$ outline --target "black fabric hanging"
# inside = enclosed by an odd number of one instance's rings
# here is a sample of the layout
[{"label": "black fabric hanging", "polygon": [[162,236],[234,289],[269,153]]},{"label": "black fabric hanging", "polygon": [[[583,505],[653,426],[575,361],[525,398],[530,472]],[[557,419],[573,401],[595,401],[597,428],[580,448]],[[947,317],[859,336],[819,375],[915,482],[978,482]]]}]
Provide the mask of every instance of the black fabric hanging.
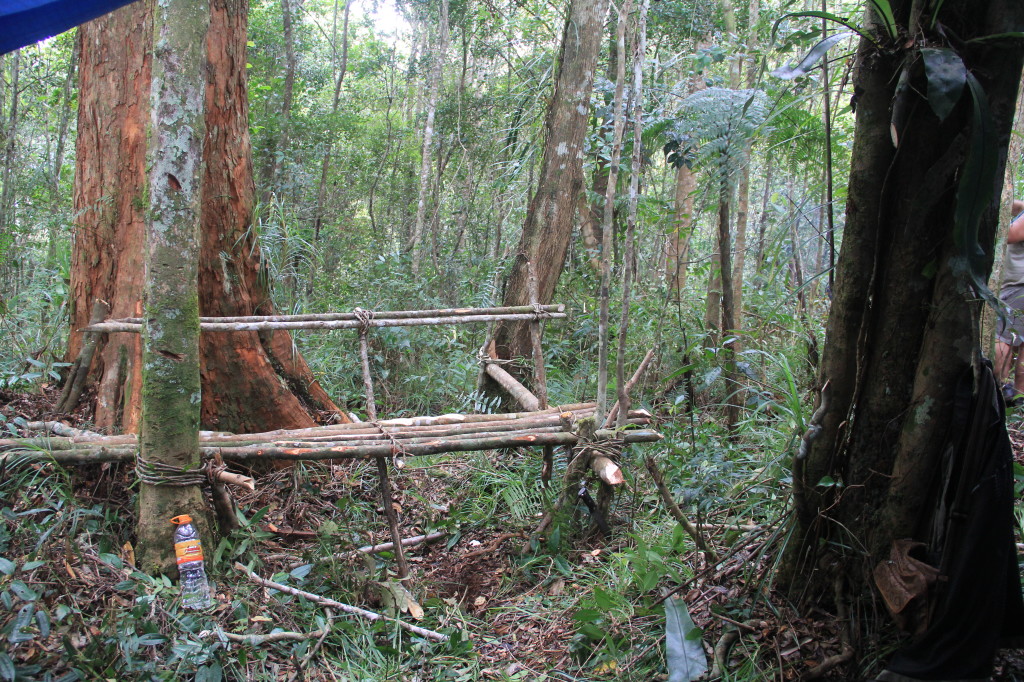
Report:
[{"label": "black fabric hanging", "polygon": [[1014,534],[1012,450],[1005,424],[1005,405],[987,360],[981,368],[977,393],[973,392],[973,371],[969,370],[957,388],[949,445],[944,455],[941,490],[937,502],[929,544],[941,573],[928,600],[931,615],[927,629],[909,645],[898,651],[879,680],[890,682],[909,682],[913,680],[984,680],[991,674],[994,656],[999,648],[1021,645],[1024,635],[1024,607]]}]

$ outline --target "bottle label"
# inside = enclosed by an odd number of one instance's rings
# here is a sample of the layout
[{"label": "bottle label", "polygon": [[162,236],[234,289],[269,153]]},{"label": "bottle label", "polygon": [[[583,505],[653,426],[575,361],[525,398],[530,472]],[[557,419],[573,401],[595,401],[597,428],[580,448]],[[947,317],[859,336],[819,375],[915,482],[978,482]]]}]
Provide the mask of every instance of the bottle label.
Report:
[{"label": "bottle label", "polygon": [[175,543],[175,551],[177,564],[181,564],[196,561],[200,561],[204,560],[200,540],[194,539],[182,541]]}]

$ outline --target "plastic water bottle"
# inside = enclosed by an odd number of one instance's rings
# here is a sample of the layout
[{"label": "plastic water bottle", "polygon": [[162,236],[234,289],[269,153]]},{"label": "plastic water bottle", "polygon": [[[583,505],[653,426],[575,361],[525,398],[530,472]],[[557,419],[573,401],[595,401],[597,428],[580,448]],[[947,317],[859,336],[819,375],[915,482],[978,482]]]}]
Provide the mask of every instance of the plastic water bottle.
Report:
[{"label": "plastic water bottle", "polygon": [[204,609],[210,605],[210,588],[204,565],[204,559],[198,531],[189,515],[180,515],[169,520],[175,525],[174,538],[175,555],[180,577],[180,589],[183,607],[190,609]]}]

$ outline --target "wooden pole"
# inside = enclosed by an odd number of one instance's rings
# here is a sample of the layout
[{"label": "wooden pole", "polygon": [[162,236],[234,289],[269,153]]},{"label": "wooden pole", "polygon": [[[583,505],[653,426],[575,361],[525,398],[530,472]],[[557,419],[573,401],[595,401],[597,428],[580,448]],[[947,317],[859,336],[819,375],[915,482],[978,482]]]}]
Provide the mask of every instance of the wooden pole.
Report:
[{"label": "wooden pole", "polygon": [[541,410],[541,404],[538,398],[508,372],[495,363],[485,361],[484,371],[511,395],[525,410],[533,411]]},{"label": "wooden pole", "polygon": [[[566,313],[548,312],[538,313],[532,310],[528,313],[472,315],[440,317],[404,318],[375,318],[366,322],[367,326],[378,327],[432,326],[454,324],[464,324],[497,321],[526,321],[544,317],[555,319],[566,318]],[[359,329],[364,323],[357,320],[336,320],[274,321],[230,322],[201,322],[200,327],[203,332],[260,331],[279,330],[318,329],[324,330],[337,329]],[[141,323],[107,321],[85,327],[81,330],[87,332],[141,332],[142,327]]]},{"label": "wooden pole", "polygon": [[[391,495],[391,487],[389,477],[387,461],[385,457],[377,457],[376,462],[378,473],[383,510],[387,519],[394,546],[399,580],[407,585],[409,578],[409,568],[404,554],[397,514]],[[370,371],[368,352],[368,325],[364,325],[359,332],[360,353],[362,372],[365,390],[367,416],[371,422],[375,422],[377,418],[372,378]],[[366,322],[370,319],[364,315],[360,321]]]},{"label": "wooden pole", "polygon": [[[577,444],[578,438],[575,434],[563,431],[534,433],[526,431],[453,439],[429,439],[425,442],[402,444],[402,454],[406,456],[424,456],[433,454],[545,446],[572,446]],[[248,445],[240,447],[200,447],[202,455],[207,459],[220,452],[225,461],[253,461],[267,459],[311,460],[322,459],[369,459],[392,456],[397,445],[389,442],[384,444],[289,448],[266,445]],[[47,461],[71,465],[110,461],[134,461],[138,446],[107,447],[95,444],[83,444],[79,448],[48,451],[36,449],[18,449],[10,446],[0,453],[0,464],[10,460]],[[601,429],[594,434],[600,440],[615,438],[625,443],[658,442],[664,437],[653,429],[632,429],[624,431]]]},{"label": "wooden pole", "polygon": [[[531,306],[513,306],[482,308],[460,308],[444,309],[371,312],[373,317],[385,319],[402,319],[426,317],[453,317],[502,314],[535,314],[538,308]],[[349,311],[351,312],[309,314],[262,316],[249,316],[201,317],[200,322],[260,322],[267,321],[280,322],[357,320],[362,312]],[[550,304],[539,306],[542,313],[562,313],[566,310],[564,304]],[[120,318],[107,321],[132,324],[142,324],[142,318]]]}]

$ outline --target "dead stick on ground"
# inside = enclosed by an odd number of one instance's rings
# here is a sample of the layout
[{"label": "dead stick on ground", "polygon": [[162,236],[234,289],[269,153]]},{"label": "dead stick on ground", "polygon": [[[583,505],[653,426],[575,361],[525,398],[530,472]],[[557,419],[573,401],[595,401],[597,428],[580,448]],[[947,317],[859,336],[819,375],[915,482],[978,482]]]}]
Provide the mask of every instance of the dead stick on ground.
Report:
[{"label": "dead stick on ground", "polygon": [[372,621],[382,620],[394,623],[400,627],[420,636],[443,642],[448,641],[449,636],[433,631],[387,616],[339,602],[335,600],[266,579],[259,576],[240,563],[236,562],[234,568],[248,577],[252,581],[264,586],[289,594],[302,597],[315,603],[335,608],[348,614],[360,616]]},{"label": "dead stick on ground", "polygon": [[662,475],[652,456],[646,456],[645,461],[646,467],[655,483],[666,507],[669,512],[692,538],[699,549],[704,552],[710,564],[717,562],[717,556],[713,549],[708,545],[699,531],[686,517],[675,502],[665,483]]},{"label": "dead stick on ground", "polygon": [[[361,547],[349,552],[331,554],[331,555],[313,560],[313,563],[321,563],[333,560],[347,560],[362,554],[374,554],[394,549],[393,541],[374,545],[369,545]],[[429,534],[403,538],[401,542],[403,549],[424,543],[430,543],[448,536],[447,532],[436,532]],[[288,565],[288,569],[292,570],[309,562],[299,561]],[[274,554],[266,558],[270,559],[288,558],[292,555],[278,555]]]},{"label": "dead stick on ground", "polygon": [[307,633],[287,631],[281,631],[264,634],[240,634],[228,632],[204,631],[200,633],[200,638],[222,636],[230,641],[251,646],[257,646],[285,641],[300,641],[318,638],[325,635],[330,629],[318,630]]},{"label": "dead stick on ground", "polygon": [[330,609],[325,609],[326,621],[326,627],[323,629],[322,634],[314,645],[310,649],[298,664],[296,670],[289,679],[289,682],[295,682],[304,676],[303,671],[312,659],[323,643],[330,632],[333,618],[333,614]]},{"label": "dead stick on ground", "polygon": [[464,560],[478,556],[491,553],[497,550],[506,540],[514,538],[525,538],[523,532],[517,532],[513,533],[505,533],[498,536],[485,547],[466,553],[460,558]]}]

